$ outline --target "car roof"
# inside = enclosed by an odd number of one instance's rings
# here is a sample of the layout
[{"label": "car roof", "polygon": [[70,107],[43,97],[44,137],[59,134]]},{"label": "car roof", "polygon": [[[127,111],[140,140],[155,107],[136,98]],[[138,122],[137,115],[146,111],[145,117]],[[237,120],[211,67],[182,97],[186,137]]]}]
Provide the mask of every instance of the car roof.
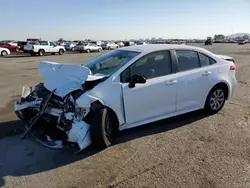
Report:
[{"label": "car roof", "polygon": [[177,44],[149,44],[147,45],[137,45],[131,46],[120,48],[120,50],[135,51],[144,53],[148,53],[156,51],[167,50],[176,50],[174,49],[183,50],[187,50],[204,51],[208,51],[202,48],[187,45]]}]

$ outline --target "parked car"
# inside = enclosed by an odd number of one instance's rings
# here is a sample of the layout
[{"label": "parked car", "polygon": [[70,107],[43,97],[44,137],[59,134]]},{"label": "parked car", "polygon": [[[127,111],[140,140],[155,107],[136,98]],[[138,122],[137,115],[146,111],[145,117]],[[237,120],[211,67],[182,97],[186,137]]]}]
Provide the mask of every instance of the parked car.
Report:
[{"label": "parked car", "polygon": [[109,50],[119,48],[119,45],[113,42],[106,42],[101,45],[102,49],[108,49]]},{"label": "parked car", "polygon": [[241,45],[247,44],[248,41],[246,40],[240,40],[239,39],[238,44]]},{"label": "parked car", "polygon": [[137,45],[147,45],[147,43],[145,42],[138,42]]},{"label": "parked car", "polygon": [[134,46],[135,44],[135,42],[130,41],[126,41],[125,43],[124,41],[124,46]]},{"label": "parked car", "polygon": [[103,48],[93,43],[81,43],[77,44],[74,48],[74,50],[80,52],[80,53],[85,52],[89,53],[92,52],[100,52],[102,49]]},{"label": "parked car", "polygon": [[[204,49],[185,45],[175,45],[158,44],[154,45],[143,45],[127,47],[110,51],[101,55],[82,65],[64,64],[45,62],[40,63],[38,70],[44,82],[37,85],[33,91],[29,86],[23,88],[22,97],[15,103],[15,111],[18,117],[26,122],[27,130],[24,136],[29,132],[42,143],[50,147],[61,147],[64,141],[77,143],[80,149],[84,149],[92,144],[97,147],[104,148],[110,146],[114,141],[117,131],[127,129],[203,108],[209,113],[214,114],[220,111],[224,105],[225,101],[231,99],[236,87],[235,64],[220,57]],[[37,126],[32,129],[33,124]]]},{"label": "parked car", "polygon": [[205,40],[205,45],[212,45],[212,38],[207,38],[206,42]]},{"label": "parked car", "polygon": [[10,54],[10,50],[6,48],[1,48],[0,46],[0,55],[4,57],[9,55]]},{"label": "parked car", "polygon": [[64,46],[66,50],[70,50],[74,51],[74,49],[75,45],[77,44],[71,41],[66,41],[65,44],[65,46]]},{"label": "parked car", "polygon": [[49,53],[49,54],[53,54],[58,53],[60,55],[62,55],[65,51],[65,50],[64,46],[60,46],[55,44],[54,42],[46,41],[36,41],[35,44],[28,43],[24,48],[26,52],[27,50],[31,55],[35,55],[37,54],[41,56],[42,56]]},{"label": "parked car", "polygon": [[6,48],[10,50],[11,51],[19,51],[19,46],[12,45],[7,43],[0,43],[0,47],[2,48]]},{"label": "parked car", "polygon": [[123,42],[119,42],[117,43],[119,47],[124,47],[124,43]]},{"label": "parked car", "polygon": [[25,50],[24,51],[24,46],[27,45],[27,41],[18,41],[19,50],[24,52]]}]

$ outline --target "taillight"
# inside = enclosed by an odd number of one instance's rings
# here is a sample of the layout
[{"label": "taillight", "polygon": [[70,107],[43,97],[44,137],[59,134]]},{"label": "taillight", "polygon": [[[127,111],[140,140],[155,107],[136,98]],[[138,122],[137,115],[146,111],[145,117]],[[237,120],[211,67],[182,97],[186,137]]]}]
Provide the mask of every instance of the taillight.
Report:
[{"label": "taillight", "polygon": [[231,65],[233,66],[230,66],[230,70],[236,70],[236,66],[235,65]]}]

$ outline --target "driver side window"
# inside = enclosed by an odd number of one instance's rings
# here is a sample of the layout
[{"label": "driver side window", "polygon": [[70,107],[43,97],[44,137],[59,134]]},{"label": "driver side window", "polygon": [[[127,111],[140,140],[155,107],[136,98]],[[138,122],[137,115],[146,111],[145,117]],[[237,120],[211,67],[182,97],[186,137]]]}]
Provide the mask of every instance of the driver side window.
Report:
[{"label": "driver side window", "polygon": [[155,52],[147,55],[143,57],[138,60],[124,71],[123,72],[121,76],[121,81],[124,83],[129,82],[129,80],[132,76],[136,74],[140,74],[144,76],[147,79],[149,79],[164,76],[170,74],[171,74],[172,70],[171,63],[170,52],[168,51],[161,51],[159,52]]}]

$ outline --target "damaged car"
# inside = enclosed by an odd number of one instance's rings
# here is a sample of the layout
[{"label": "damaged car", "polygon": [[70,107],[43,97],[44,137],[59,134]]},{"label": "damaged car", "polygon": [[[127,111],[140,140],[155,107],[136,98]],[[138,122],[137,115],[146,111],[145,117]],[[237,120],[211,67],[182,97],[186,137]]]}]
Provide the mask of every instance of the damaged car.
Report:
[{"label": "damaged car", "polygon": [[38,70],[43,81],[33,88],[29,86],[23,87],[21,98],[15,103],[15,111],[18,117],[26,123],[26,131],[23,137],[30,134],[45,146],[56,148],[61,148],[67,144],[76,145],[80,151],[92,145],[99,148],[105,148],[115,143],[116,133],[119,131],[196,110],[203,109],[212,114],[216,113],[221,110],[226,100],[231,98],[236,87],[235,68],[233,61],[227,61],[204,49],[185,45],[143,45],[126,47],[105,53],[82,65],[64,64],[43,61],[39,65]]}]

